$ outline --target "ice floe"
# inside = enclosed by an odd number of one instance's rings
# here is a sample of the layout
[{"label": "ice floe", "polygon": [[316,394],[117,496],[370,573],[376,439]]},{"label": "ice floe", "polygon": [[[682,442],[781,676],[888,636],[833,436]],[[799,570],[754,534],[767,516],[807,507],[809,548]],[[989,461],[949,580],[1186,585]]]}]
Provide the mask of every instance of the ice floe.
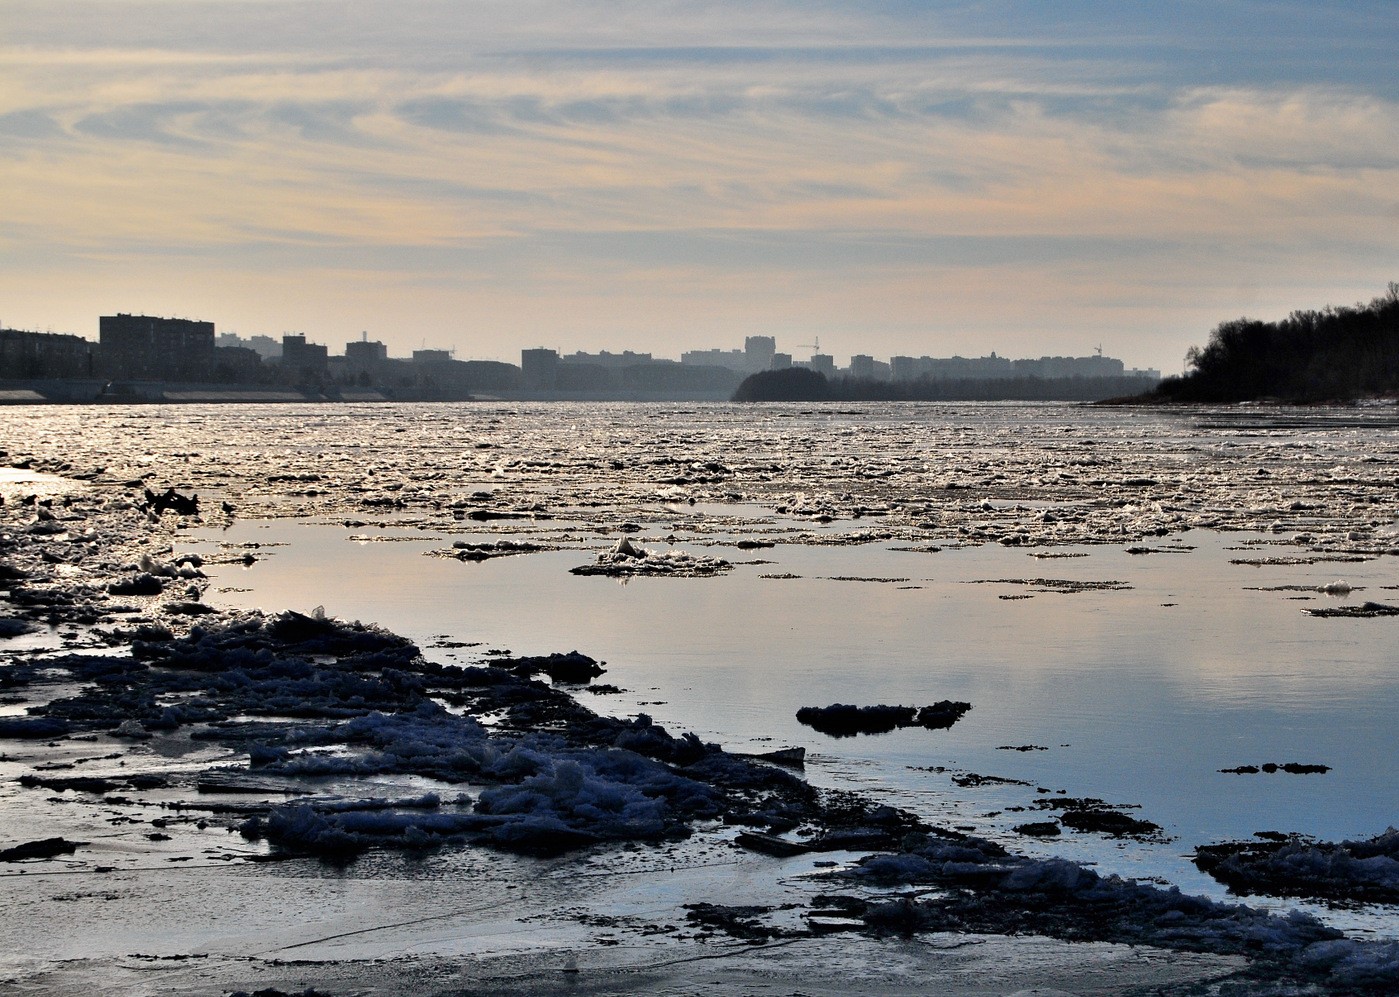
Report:
[{"label": "ice floe", "polygon": [[679,549],[653,550],[633,544],[629,538],[623,536],[613,547],[598,554],[595,562],[573,568],[571,572],[576,575],[602,575],[612,577],[652,576],[659,577],[709,577],[730,571],[734,565],[725,560],[704,555],[697,555]]},{"label": "ice floe", "polygon": [[1344,901],[1399,902],[1399,831],[1392,827],[1372,838],[1358,841],[1322,842],[1301,835],[1261,834],[1251,841],[1231,842],[1201,846],[1195,852],[1195,862],[1199,867],[1240,893],[1304,896]]},{"label": "ice floe", "polygon": [[803,707],[795,714],[798,721],[832,737],[846,737],[864,734],[886,733],[900,728],[921,727],[928,729],[946,729],[954,724],[972,708],[970,703],[944,700],[924,707],[892,706],[886,705],[858,706],[850,704],[836,704],[826,707]]}]

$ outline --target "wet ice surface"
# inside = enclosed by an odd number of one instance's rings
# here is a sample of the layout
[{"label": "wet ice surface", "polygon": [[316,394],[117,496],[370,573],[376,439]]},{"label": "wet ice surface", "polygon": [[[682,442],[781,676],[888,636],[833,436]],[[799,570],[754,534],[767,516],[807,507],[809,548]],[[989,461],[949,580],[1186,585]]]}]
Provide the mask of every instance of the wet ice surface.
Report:
[{"label": "wet ice surface", "polygon": [[[739,752],[804,745],[811,784],[855,790],[1031,855],[1059,856],[1223,899],[1225,890],[1188,861],[1195,846],[1277,829],[1332,840],[1370,838],[1393,822],[1394,619],[1315,618],[1303,610],[1399,602],[1392,569],[1399,443],[1385,414],[1103,411],[1060,406],[676,407],[590,405],[47,410],[40,443],[26,413],[1,412],[9,460],[33,453],[64,474],[124,485],[135,499],[145,487],[200,493],[204,522],[187,524],[176,544],[203,557],[210,603],[311,611],[376,622],[419,643],[433,660],[474,664],[500,648],[529,656],[576,648],[607,663],[610,694],[578,693],[585,705],[616,717],[643,713]],[[345,941],[311,943],[339,955],[456,950],[419,926],[425,914],[406,886],[404,923],[362,910],[374,872],[360,862],[341,878],[311,872],[308,903],[334,911],[336,891],[358,898]],[[927,705],[947,698],[974,704],[949,730],[911,729],[835,741],[797,723],[797,709],[838,703]],[[34,799],[10,780],[56,759],[30,745],[5,754],[7,842],[46,836],[44,828],[76,821],[75,838],[109,820],[72,801],[21,814],[14,805]],[[548,931],[502,898],[502,929],[472,952],[550,947],[554,930],[597,953],[598,918],[622,904],[611,887],[578,895],[595,908],[591,929],[565,915]],[[1048,841],[1017,834],[1014,827],[1062,820],[1059,798],[1101,798],[1111,811],[1158,824],[1162,834],[1124,839],[1070,828]],[[571,571],[617,551],[622,542],[679,564],[721,560],[732,567],[716,577],[580,577]],[[188,839],[155,840],[102,827],[144,889],[168,899],[186,887],[153,884],[136,873],[145,861],[198,877]],[[1255,905],[1312,910],[1359,936],[1394,936],[1393,907],[1335,910],[1300,901],[1254,898]],[[247,912],[288,902],[281,881],[220,857],[205,883],[237,868]],[[70,909],[111,910],[110,892],[91,884],[45,907],[34,928]],[[191,952],[241,930],[185,923],[168,953]],[[701,855],[685,896],[737,899]],[[214,855],[258,850],[222,828],[185,828]],[[442,863],[481,861],[468,849],[387,876],[391,882],[434,880]],[[1330,766],[1326,773],[1225,773],[1221,769],[1295,762]],[[423,555],[475,549],[511,553],[477,560]],[[504,872],[493,884],[501,898],[530,873]],[[431,788],[398,781],[383,793],[404,798]],[[91,957],[131,954],[122,935]],[[10,649],[39,646],[53,634],[11,638]],[[214,758],[193,751],[179,763],[206,767]],[[774,902],[772,881],[764,879],[755,902]],[[652,872],[636,902],[655,902]],[[459,938],[472,914],[448,921]],[[738,862],[726,845],[715,869]],[[51,950],[35,933],[33,959]],[[614,853],[602,879],[621,872]]]},{"label": "wet ice surface", "polygon": [[[215,575],[217,584],[253,590],[219,595],[236,605],[309,607],[301,547],[324,579],[365,579],[364,589],[313,582],[314,598],[345,618],[376,618],[446,660],[475,662],[487,648],[526,652],[578,648],[608,663],[603,681],[622,687],[620,695],[578,694],[592,708],[623,716],[645,711],[674,729],[691,730],[737,751],[805,745],[807,777],[817,784],[861,788],[887,801],[1036,853],[1067,855],[1130,875],[1162,877],[1191,891],[1222,897],[1225,889],[1195,870],[1187,855],[1197,845],[1275,829],[1333,839],[1377,834],[1395,820],[1396,759],[1384,746],[1398,696],[1390,656],[1396,640],[1385,622],[1311,619],[1299,607],[1341,603],[1324,593],[1270,592],[1273,581],[1307,579],[1313,588],[1333,580],[1337,566],[1254,568],[1228,564],[1248,538],[1235,534],[1185,534],[1194,551],[1147,557],[1104,546],[1087,547],[1087,558],[1040,560],[998,546],[916,554],[875,544],[836,548],[785,545],[758,553],[777,564],[742,566],[725,579],[643,579],[626,584],[568,576],[577,556],[564,551],[467,566],[420,557],[436,540],[375,544],[349,541],[344,527],[240,522],[227,535],[288,544],[251,569]],[[839,703],[924,705],[944,699],[970,701],[974,708],[948,731],[915,729],[837,742],[797,722],[798,709]],[[1068,833],[1042,846],[1012,833],[1014,826],[1055,816],[1041,809],[1057,791],[1141,808],[1133,813],[1163,826],[1170,841],[1151,843]],[[1377,561],[1345,565],[1359,600],[1398,580]],[[1232,774],[1221,769],[1293,762],[1330,765],[1325,775]],[[1125,583],[1111,588],[1044,585],[1045,565],[1076,581]],[[1014,780],[1006,785],[957,786],[955,777],[971,773]],[[880,579],[905,571],[904,581],[830,581],[833,559],[842,573]],[[1369,918],[1330,912],[1327,919],[1358,925]],[[526,598],[546,608],[537,615],[517,611]],[[1389,913],[1369,926],[1384,931]]]}]

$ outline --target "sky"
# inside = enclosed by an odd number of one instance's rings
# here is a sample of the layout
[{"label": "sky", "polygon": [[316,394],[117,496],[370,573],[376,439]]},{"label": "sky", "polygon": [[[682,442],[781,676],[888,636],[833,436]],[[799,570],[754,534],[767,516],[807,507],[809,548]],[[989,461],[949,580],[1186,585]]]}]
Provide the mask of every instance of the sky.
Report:
[{"label": "sky", "polygon": [[0,3],[0,326],[96,337],[99,315],[126,312],[204,319],[240,335],[300,333],[338,353],[365,334],[399,357],[423,347],[518,363],[521,348],[634,351],[675,358],[690,348],[742,348],[744,336],[770,335],[790,354],[947,356],[1107,355],[1174,374],[1220,321],[1372,300],[1399,274],[1399,2],[1375,2],[878,2],[451,0],[6,0]]}]

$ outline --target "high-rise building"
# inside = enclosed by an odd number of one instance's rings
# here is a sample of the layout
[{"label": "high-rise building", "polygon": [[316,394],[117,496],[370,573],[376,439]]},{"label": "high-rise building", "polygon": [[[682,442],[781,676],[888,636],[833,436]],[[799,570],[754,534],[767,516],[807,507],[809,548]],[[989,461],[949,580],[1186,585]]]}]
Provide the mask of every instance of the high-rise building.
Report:
[{"label": "high-rise building", "polygon": [[345,350],[345,357],[347,365],[357,370],[371,368],[387,360],[388,356],[387,346],[381,342],[362,340],[346,343]]},{"label": "high-rise building", "polygon": [[752,372],[766,371],[772,368],[772,362],[776,351],[775,338],[770,336],[750,336],[745,338],[744,351],[748,370]]},{"label": "high-rise building", "polygon": [[31,332],[9,329],[0,329],[0,378],[84,378],[94,376],[95,343],[74,335]]},{"label": "high-rise building", "polygon": [[282,356],[281,365],[283,379],[289,382],[311,381],[325,376],[328,370],[328,350],[325,345],[308,343],[304,335],[288,334],[282,337]]},{"label": "high-rise building", "polygon": [[101,316],[99,320],[100,340],[100,367],[105,376],[115,378],[196,381],[209,380],[214,369],[215,328],[212,322],[119,313],[113,316]]},{"label": "high-rise building", "polygon": [[543,348],[521,350],[521,368],[523,385],[528,390],[553,390],[558,384],[559,355],[555,350]]}]

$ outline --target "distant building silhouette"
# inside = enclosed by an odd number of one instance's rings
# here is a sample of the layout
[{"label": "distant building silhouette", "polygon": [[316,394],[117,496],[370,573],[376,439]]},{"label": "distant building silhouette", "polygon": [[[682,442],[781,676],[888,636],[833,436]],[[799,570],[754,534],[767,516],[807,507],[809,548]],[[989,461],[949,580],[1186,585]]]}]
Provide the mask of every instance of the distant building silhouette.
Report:
[{"label": "distant building silhouette", "polygon": [[232,348],[236,347],[252,349],[263,359],[276,359],[281,357],[281,343],[269,336],[260,334],[245,338],[235,333],[226,332],[217,334],[216,341],[216,348]]},{"label": "distant building silhouette", "polygon": [[476,360],[466,361],[452,360],[451,364],[454,370],[460,370],[465,385],[473,392],[496,393],[518,391],[521,386],[521,372],[519,368],[505,362],[486,360]]},{"label": "distant building silhouette", "polygon": [[[387,347],[384,343],[366,340],[347,342],[344,355],[348,366],[354,369],[371,369],[389,358]],[[417,359],[417,352],[413,357]]]},{"label": "distant building silhouette", "polygon": [[521,368],[523,385],[527,390],[538,391],[552,391],[558,383],[560,358],[556,350],[541,348],[523,350],[521,354]]},{"label": "distant building silhouette", "polygon": [[1085,357],[1047,357],[1012,360],[999,356],[994,352],[985,357],[967,358],[957,356],[946,358],[896,356],[891,358],[890,367],[893,380],[1006,380],[1018,378],[1052,379],[1071,378],[1111,378],[1129,376],[1160,378],[1159,370],[1126,371],[1122,361],[1099,354]]},{"label": "distant building silhouette", "polygon": [[889,364],[879,361],[868,355],[853,355],[851,359],[849,373],[852,377],[869,380],[889,380],[891,369]]},{"label": "distant building silhouette", "polygon": [[84,338],[74,335],[31,332],[9,329],[0,329],[0,379],[43,379],[88,378],[95,376],[95,344]]},{"label": "distant building silhouette", "polygon": [[681,363],[685,365],[718,367],[746,373],[754,373],[771,369],[776,352],[776,340],[769,336],[751,336],[745,338],[744,348],[740,350],[707,349],[686,351],[681,356]]},{"label": "distant building silhouette", "polygon": [[656,363],[651,353],[638,353],[628,350],[618,354],[603,350],[599,353],[588,353],[580,351],[560,357],[561,362],[572,364],[589,364],[611,368],[621,368]]},{"label": "distant building silhouette", "polygon": [[254,349],[244,346],[215,346],[215,359],[214,380],[221,383],[238,382],[255,383],[265,379],[261,355]]},{"label": "distant building silhouette", "polygon": [[101,316],[99,320],[100,342],[98,367],[103,376],[110,378],[189,381],[194,382],[211,380],[215,366],[215,328],[212,322],[119,313],[113,316]]},{"label": "distant building silhouette", "polygon": [[304,335],[288,334],[282,337],[282,355],[281,366],[283,380],[294,384],[299,383],[314,382],[324,379],[328,371],[328,350],[325,345],[308,343]]},{"label": "distant building silhouette", "polygon": [[367,340],[367,336],[360,341],[346,343],[344,356],[340,366],[340,379],[357,386],[367,387],[383,379],[390,365],[387,346],[380,342]]},{"label": "distant building silhouette", "polygon": [[776,354],[776,342],[774,337],[768,336],[750,336],[745,338],[744,352],[746,361],[746,371],[751,372],[758,372],[772,369],[774,358]]},{"label": "distant building silhouette", "polygon": [[705,349],[686,351],[681,354],[680,362],[685,365],[719,367],[737,371],[746,371],[748,362],[746,353],[741,350]]}]

